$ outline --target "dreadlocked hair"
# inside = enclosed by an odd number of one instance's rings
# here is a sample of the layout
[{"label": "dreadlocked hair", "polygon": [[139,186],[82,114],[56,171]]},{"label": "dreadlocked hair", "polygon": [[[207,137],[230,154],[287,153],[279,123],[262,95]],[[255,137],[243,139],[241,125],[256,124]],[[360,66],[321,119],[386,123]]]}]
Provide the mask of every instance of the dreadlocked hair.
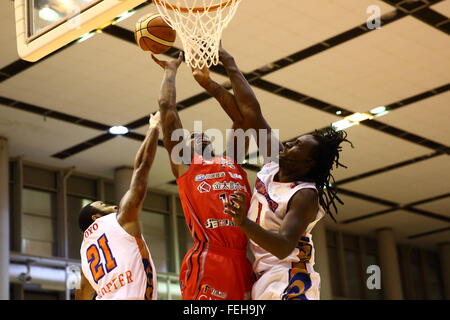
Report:
[{"label": "dreadlocked hair", "polygon": [[[338,213],[338,210],[335,201],[343,204],[343,201],[338,197],[336,189],[334,187],[335,181],[333,176],[331,173],[334,165],[336,168],[341,167],[348,168],[339,162],[339,154],[342,150],[341,142],[348,142],[353,149],[353,145],[347,138],[347,133],[344,131],[337,131],[331,126],[320,130],[317,130],[312,134],[318,143],[318,146],[316,147],[314,156],[316,164],[308,175],[315,182],[319,197],[319,203],[326,212],[336,222],[334,215]],[[333,208],[334,214],[331,212]]]}]

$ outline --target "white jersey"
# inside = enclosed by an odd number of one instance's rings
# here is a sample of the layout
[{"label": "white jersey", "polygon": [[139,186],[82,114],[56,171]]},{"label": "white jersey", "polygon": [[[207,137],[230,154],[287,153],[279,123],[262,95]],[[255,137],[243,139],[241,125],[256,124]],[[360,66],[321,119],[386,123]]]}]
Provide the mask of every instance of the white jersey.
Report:
[{"label": "white jersey", "polygon": [[[253,299],[270,299],[275,296],[276,299],[290,299],[290,294],[288,285],[298,280],[309,282],[304,284],[305,291],[312,290],[302,298],[309,299],[318,299],[319,285],[320,277],[313,269],[314,261],[314,249],[312,240],[311,231],[315,225],[324,215],[323,209],[319,206],[316,218],[313,222],[308,225],[306,232],[299,240],[298,245],[287,257],[281,260],[272,254],[262,248],[252,241],[250,241],[250,247],[255,259],[253,266],[255,273],[260,277],[267,271],[272,270],[270,275],[265,275],[266,281],[272,282],[277,281],[274,277],[280,277],[280,274],[285,274],[285,278],[279,284],[276,293],[272,293],[270,297],[267,295],[270,290],[268,290],[267,284],[256,283],[254,289],[252,296]],[[279,170],[279,165],[273,162],[264,165],[257,175],[257,179],[248,214],[249,219],[257,223],[264,229],[276,232],[280,230],[290,200],[299,190],[308,188],[317,190],[315,184],[310,182],[281,183],[272,181]],[[303,273],[303,275],[294,275],[296,271]],[[308,280],[303,279],[306,273]],[[261,289],[259,293],[254,291],[258,291],[258,287]],[[297,291],[294,288],[292,292]]]},{"label": "white jersey", "polygon": [[141,300],[156,300],[157,294],[156,271],[147,246],[143,237],[133,237],[124,230],[117,220],[117,213],[112,213],[95,220],[84,233],[84,238],[80,250],[82,270],[84,275],[88,280],[93,288],[97,293],[96,300],[122,300],[126,299]]}]

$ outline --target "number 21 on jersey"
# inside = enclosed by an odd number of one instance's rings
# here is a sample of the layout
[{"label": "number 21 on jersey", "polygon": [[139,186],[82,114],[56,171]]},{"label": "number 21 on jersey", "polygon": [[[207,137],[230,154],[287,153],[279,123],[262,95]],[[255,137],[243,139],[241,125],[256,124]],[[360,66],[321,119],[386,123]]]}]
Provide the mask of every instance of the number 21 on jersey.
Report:
[{"label": "number 21 on jersey", "polygon": [[[118,266],[108,244],[108,239],[104,233],[102,236],[98,238],[97,243],[99,245],[93,244],[87,248],[86,253],[90,268],[91,273],[96,284],[105,274],[105,270],[107,274],[108,273]],[[101,249],[104,258],[106,262],[105,264],[102,263],[100,255],[99,248]]]}]

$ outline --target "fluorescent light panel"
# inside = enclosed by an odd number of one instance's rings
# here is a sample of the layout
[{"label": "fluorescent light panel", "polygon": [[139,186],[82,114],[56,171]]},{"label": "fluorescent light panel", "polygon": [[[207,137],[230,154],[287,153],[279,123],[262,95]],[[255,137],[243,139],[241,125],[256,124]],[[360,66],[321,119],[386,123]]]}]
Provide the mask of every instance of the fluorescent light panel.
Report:
[{"label": "fluorescent light panel", "polygon": [[349,121],[349,120],[345,118],[345,119],[340,120],[336,122],[332,123],[332,128],[333,126],[336,131],[344,130],[348,128],[357,124],[356,122]]},{"label": "fluorescent light panel", "polygon": [[127,127],[121,126],[114,126],[108,129],[109,133],[116,135],[121,135],[125,134],[129,132],[129,129]]}]

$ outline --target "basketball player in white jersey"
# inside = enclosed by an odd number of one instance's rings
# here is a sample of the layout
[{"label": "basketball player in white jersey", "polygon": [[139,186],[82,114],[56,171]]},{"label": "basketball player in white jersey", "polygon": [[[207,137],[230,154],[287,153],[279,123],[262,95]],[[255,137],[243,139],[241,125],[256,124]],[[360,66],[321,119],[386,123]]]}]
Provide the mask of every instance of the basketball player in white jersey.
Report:
[{"label": "basketball player in white jersey", "polygon": [[[265,142],[267,150],[271,151],[271,143],[279,144],[279,155],[268,154],[265,165],[257,175],[257,179],[248,214],[245,205],[245,194],[239,194],[238,199],[226,204],[226,212],[232,216],[234,223],[240,227],[251,240],[250,246],[255,259],[253,267],[257,278],[252,290],[252,300],[290,300],[319,299],[320,283],[319,274],[314,271],[314,249],[310,231],[327,212],[333,217],[330,209],[332,205],[335,210],[334,199],[340,201],[331,185],[332,180],[331,170],[334,164],[339,167],[340,144],[346,140],[346,133],[329,128],[321,132],[302,136],[294,141],[282,144],[271,135],[271,128],[263,116],[258,102],[250,86],[238,68],[233,58],[221,47],[220,52],[220,60],[225,68],[230,79],[237,104],[228,104],[228,108],[237,107],[242,117],[241,127],[245,130],[254,128],[257,133],[257,144],[260,149]],[[194,70],[194,77],[200,85],[213,95],[221,91],[226,95],[224,88],[217,89],[219,85],[209,78],[209,72],[205,70]],[[259,129],[267,129],[267,141],[260,141]],[[273,105],[283,113],[282,107]]]},{"label": "basketball player in white jersey", "polygon": [[159,131],[159,112],[150,117],[150,125],[145,138],[135,158],[134,169],[129,189],[121,200],[119,206],[106,206],[102,201],[96,201],[87,205],[81,210],[79,218],[79,225],[84,234],[80,251],[82,268],[82,277],[80,289],[76,290],[75,300],[92,300],[95,296],[96,300],[122,300],[126,299],[141,300],[153,300],[157,298],[156,271],[147,246],[142,235],[140,220],[140,213],[142,205],[147,193],[148,175],[156,153]]}]

